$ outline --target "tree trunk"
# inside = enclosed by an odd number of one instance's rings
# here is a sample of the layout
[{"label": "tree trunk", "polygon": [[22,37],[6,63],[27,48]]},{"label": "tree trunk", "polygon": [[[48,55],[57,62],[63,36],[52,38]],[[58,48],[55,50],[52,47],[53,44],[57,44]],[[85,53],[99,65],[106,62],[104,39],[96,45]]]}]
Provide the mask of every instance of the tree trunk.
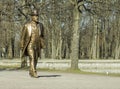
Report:
[{"label": "tree trunk", "polygon": [[96,46],[100,43],[97,43],[98,41],[97,42],[98,38],[97,40],[98,36],[98,32],[97,29],[98,31],[97,26],[97,19],[98,18],[94,17],[94,24],[93,37],[92,41],[91,54],[91,58],[93,59],[97,59],[98,55],[97,57],[99,51],[98,50],[98,46]]},{"label": "tree trunk", "polygon": [[8,58],[13,58],[13,54],[12,47],[11,41],[8,48]]},{"label": "tree trunk", "polygon": [[[120,16],[117,16],[119,18],[117,19],[117,28],[116,27],[117,31],[116,31],[116,47],[115,47],[115,59],[119,59],[120,58],[120,28],[119,28],[119,25],[120,25]],[[118,28],[118,29],[117,28]]]},{"label": "tree trunk", "polygon": [[78,69],[78,60],[79,46],[79,12],[77,8],[77,7],[76,5],[73,11],[73,35],[71,43],[71,53],[70,57],[71,61],[71,68],[74,69]]}]

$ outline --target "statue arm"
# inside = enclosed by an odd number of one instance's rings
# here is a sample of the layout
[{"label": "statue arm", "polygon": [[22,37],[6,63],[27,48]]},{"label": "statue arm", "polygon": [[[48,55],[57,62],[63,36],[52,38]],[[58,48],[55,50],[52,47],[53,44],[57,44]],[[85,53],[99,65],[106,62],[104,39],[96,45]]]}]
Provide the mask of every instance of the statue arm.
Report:
[{"label": "statue arm", "polygon": [[45,48],[45,44],[44,37],[44,27],[42,23],[40,23],[40,29],[41,33],[40,38],[40,46],[41,48]]},{"label": "statue arm", "polygon": [[40,25],[41,34],[40,37],[44,38],[44,27],[42,23],[39,23]]},{"label": "statue arm", "polygon": [[42,32],[41,37],[45,38],[44,37],[44,27],[42,23]]}]

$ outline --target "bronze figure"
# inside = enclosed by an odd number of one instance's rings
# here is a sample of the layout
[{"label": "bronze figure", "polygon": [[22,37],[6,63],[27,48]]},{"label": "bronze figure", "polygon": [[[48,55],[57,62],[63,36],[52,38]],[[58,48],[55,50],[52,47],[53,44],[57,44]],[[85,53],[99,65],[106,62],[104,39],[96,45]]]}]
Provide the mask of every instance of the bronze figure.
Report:
[{"label": "bronze figure", "polygon": [[39,56],[40,58],[40,52],[42,47],[43,49],[43,44],[42,42],[44,41],[41,41],[41,39],[44,40],[43,39],[44,35],[42,33],[44,29],[42,23],[39,23],[38,20],[38,14],[37,10],[34,10],[31,15],[31,19],[32,19],[31,21],[25,24],[22,30],[21,37],[21,43],[22,57],[27,56],[29,56],[30,66],[30,68],[29,73],[31,77],[36,77],[37,79],[37,76],[38,78],[36,69],[38,58]]}]

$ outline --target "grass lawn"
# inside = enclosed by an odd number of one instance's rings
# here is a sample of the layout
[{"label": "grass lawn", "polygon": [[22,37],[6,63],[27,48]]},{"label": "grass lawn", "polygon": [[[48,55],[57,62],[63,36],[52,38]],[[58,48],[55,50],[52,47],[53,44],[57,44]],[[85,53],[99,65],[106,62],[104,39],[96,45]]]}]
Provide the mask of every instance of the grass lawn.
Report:
[{"label": "grass lawn", "polygon": [[[109,74],[105,73],[99,73],[89,72],[85,72],[78,69],[79,70],[66,69],[68,70],[62,70],[50,69],[46,69],[42,68],[41,70],[41,68],[37,68],[37,71],[41,71],[54,72],[58,72],[67,73],[80,74],[93,75],[105,76],[109,76],[120,77],[120,74],[116,74],[110,73]],[[0,70],[9,70],[7,71],[11,70],[15,70],[13,71],[18,70],[24,70],[28,71],[29,69],[29,67],[21,68],[20,66],[16,65],[14,66],[0,66]]]}]

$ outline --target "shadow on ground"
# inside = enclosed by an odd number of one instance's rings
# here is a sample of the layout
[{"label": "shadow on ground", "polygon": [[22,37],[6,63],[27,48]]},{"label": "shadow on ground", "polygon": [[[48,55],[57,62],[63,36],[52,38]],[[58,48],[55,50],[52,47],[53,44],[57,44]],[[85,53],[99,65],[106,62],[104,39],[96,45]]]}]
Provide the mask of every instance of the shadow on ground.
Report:
[{"label": "shadow on ground", "polygon": [[61,77],[61,75],[42,75],[38,76],[39,78],[42,77]]},{"label": "shadow on ground", "polygon": [[[19,67],[13,68],[5,67],[7,68],[0,68],[0,71],[11,71],[24,70],[28,70],[30,68],[28,67],[23,68]],[[38,78],[47,77],[45,78],[52,77],[61,77],[61,75],[42,75],[38,76]]]}]

